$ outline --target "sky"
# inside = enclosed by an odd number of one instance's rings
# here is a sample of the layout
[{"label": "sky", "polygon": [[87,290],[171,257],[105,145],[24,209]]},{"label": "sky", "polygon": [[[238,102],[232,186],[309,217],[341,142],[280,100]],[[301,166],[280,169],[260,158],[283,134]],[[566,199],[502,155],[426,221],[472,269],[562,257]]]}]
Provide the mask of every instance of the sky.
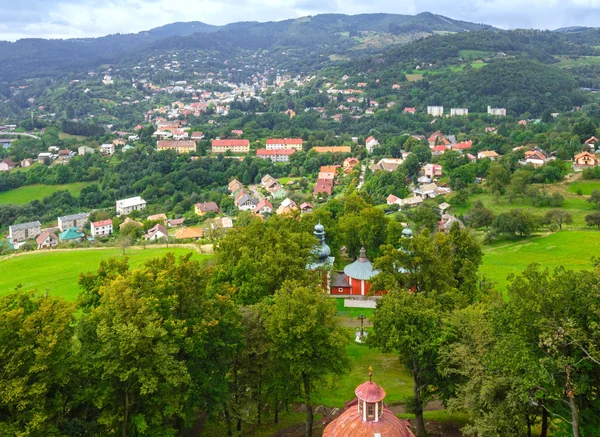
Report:
[{"label": "sky", "polygon": [[198,21],[218,25],[241,21],[272,21],[324,13],[337,13],[352,14],[381,12],[413,15],[422,12],[430,12],[465,21],[490,24],[504,29],[521,28],[553,29],[569,26],[600,26],[600,0],[220,0],[21,0],[0,0],[0,8],[3,18],[0,22],[0,40],[14,40],[22,38],[61,38],[94,37],[117,33],[133,33],[179,21]]}]

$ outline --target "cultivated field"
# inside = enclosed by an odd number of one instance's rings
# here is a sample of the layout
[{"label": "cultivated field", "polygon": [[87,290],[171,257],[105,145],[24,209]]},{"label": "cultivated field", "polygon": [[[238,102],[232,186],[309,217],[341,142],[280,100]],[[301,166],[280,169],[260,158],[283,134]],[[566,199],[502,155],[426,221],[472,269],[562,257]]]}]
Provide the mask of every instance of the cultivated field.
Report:
[{"label": "cultivated field", "polygon": [[3,192],[0,192],[0,204],[25,204],[36,200],[40,200],[60,190],[67,190],[74,196],[78,196],[84,188],[91,184],[87,182],[82,182],[78,183],[74,183],[61,185],[40,185],[42,184],[24,186],[16,189]]},{"label": "cultivated field", "polygon": [[[0,258],[0,296],[11,293],[18,285],[22,285],[24,290],[31,290],[36,289],[40,292],[47,292],[51,295],[61,296],[68,300],[74,301],[79,293],[78,280],[80,272],[96,271],[101,261],[116,256],[123,256],[121,249],[111,248],[109,249],[98,249],[54,251],[38,251],[19,256]],[[164,256],[168,252],[174,253],[178,257],[189,253],[191,249],[177,248],[153,248],[139,249],[131,248],[126,251],[131,267],[136,267],[153,258]],[[208,260],[211,255],[202,255],[194,252],[193,258],[199,260]]]}]

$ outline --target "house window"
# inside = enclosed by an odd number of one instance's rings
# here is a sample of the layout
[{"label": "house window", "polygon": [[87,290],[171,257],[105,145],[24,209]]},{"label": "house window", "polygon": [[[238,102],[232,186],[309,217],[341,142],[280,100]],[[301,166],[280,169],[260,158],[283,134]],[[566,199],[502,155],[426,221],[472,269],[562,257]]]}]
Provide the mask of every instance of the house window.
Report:
[{"label": "house window", "polygon": [[343,292],[343,288],[338,288],[338,292],[342,293]]},{"label": "house window", "polygon": [[367,409],[367,417],[371,418],[374,417],[374,404],[368,404]]}]

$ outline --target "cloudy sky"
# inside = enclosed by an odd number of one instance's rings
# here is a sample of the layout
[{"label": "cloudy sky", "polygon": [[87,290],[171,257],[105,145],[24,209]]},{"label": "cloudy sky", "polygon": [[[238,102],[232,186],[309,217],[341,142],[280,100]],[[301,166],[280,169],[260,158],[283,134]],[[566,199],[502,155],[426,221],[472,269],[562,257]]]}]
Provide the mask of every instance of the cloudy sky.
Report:
[{"label": "cloudy sky", "polygon": [[3,18],[0,23],[0,40],[14,40],[26,37],[65,38],[136,32],[178,21],[201,21],[212,24],[223,24],[239,21],[269,21],[322,13],[342,13],[351,14],[381,12],[411,14],[427,11],[462,20],[490,24],[503,28],[530,28],[551,29],[574,25],[600,26],[600,0],[102,0],[0,0],[0,8]]}]

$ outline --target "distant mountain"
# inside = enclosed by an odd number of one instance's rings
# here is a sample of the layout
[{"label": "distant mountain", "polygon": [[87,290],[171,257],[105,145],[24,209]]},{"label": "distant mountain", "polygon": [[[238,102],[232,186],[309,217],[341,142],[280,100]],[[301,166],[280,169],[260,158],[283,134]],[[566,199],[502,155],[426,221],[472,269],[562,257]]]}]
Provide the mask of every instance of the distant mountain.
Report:
[{"label": "distant mountain", "polygon": [[[97,38],[85,38],[62,40],[24,39],[13,42],[0,42],[0,59],[11,61],[0,63],[0,82],[8,83],[29,78],[54,76],[117,61],[122,58],[141,51],[185,48],[189,49],[227,51],[233,55],[238,48],[244,50],[299,49],[317,51],[323,55],[340,54],[351,48],[375,50],[391,45],[404,44],[419,38],[441,32],[458,32],[493,29],[487,25],[464,22],[429,13],[424,13],[413,16],[389,14],[363,14],[359,15],[325,14],[275,22],[240,22],[217,27],[200,22],[175,23],[135,34],[118,34]],[[369,44],[363,47],[359,37],[367,35],[370,39]],[[391,35],[378,41],[378,35]]]}]

